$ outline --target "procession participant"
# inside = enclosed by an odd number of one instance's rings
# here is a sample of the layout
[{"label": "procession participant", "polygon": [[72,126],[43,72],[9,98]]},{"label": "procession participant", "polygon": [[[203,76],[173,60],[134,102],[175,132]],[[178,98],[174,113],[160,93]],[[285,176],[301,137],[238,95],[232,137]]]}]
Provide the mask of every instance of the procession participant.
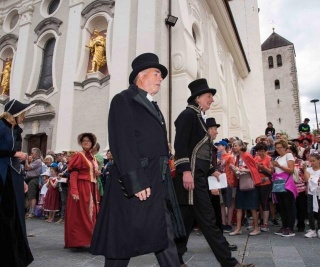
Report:
[{"label": "procession participant", "polygon": [[207,178],[210,171],[211,152],[210,149],[210,137],[203,117],[205,112],[209,110],[216,92],[216,89],[209,88],[206,79],[199,79],[188,84],[192,94],[188,99],[188,105],[186,109],[180,113],[175,122],[176,132],[175,142],[174,142],[176,162],[176,177],[173,179],[182,215],[184,220],[187,236],[176,240],[181,266],[185,266],[182,256],[187,250],[187,243],[195,219],[214,254],[222,267],[247,266],[254,266],[253,264],[245,265],[238,263],[236,259],[232,257],[229,245],[221,230],[216,225],[215,213],[210,200],[209,189]]},{"label": "procession participant", "polygon": [[[109,113],[109,142],[114,160],[109,179],[107,179],[101,207],[91,246],[91,252],[95,255],[105,255],[105,266],[110,267],[116,266],[120,267],[128,265],[131,257],[154,252],[161,267],[175,267],[180,266],[176,247],[174,241],[174,228],[177,237],[184,233],[183,224],[177,203],[174,202],[175,195],[168,165],[168,159],[169,153],[168,149],[167,132],[163,116],[157,105],[153,100],[154,95],[158,93],[162,80],[167,76],[167,69],[159,63],[158,57],[151,53],[145,53],[134,59],[132,63],[132,71],[129,78],[130,87],[116,95],[112,100]],[[173,225],[172,221],[181,223]]]}]

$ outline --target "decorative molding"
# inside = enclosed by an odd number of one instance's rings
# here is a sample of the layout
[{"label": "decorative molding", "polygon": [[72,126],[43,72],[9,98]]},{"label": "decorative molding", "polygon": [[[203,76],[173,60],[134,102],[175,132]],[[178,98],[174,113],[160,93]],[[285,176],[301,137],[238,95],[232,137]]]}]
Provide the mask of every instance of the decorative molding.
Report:
[{"label": "decorative molding", "polygon": [[103,85],[103,84],[107,83],[110,79],[110,75],[109,74],[102,78],[103,79],[94,78],[92,77],[87,79],[82,82],[74,82],[75,89],[81,90],[85,90],[89,88],[92,84],[93,85],[97,86],[101,88]]},{"label": "decorative molding", "polygon": [[13,46],[16,51],[17,46],[16,48],[18,40],[18,36],[14,34],[7,34],[3,36],[0,39],[0,52],[5,46],[9,45]]},{"label": "decorative molding", "polygon": [[70,8],[80,4],[84,4],[85,1],[83,0],[70,0],[69,5]]},{"label": "decorative molding", "polygon": [[37,89],[30,94],[29,93],[25,93],[26,96],[30,98],[33,98],[38,95],[49,95],[54,91],[54,87],[52,87],[46,90],[47,89]]},{"label": "decorative molding", "polygon": [[41,100],[35,100],[30,103],[32,104],[37,104],[33,108],[29,110],[25,117],[24,122],[36,121],[43,120],[50,120],[55,117],[55,111],[51,104],[45,101]]},{"label": "decorative molding", "polygon": [[0,104],[4,105],[3,106],[8,102],[10,97],[6,95],[0,95]]},{"label": "decorative molding", "polygon": [[95,14],[100,12],[104,12],[108,13],[111,17],[114,17],[114,13],[115,1],[111,0],[102,1],[98,0],[94,1],[85,7],[81,13],[84,19],[84,21],[83,25],[85,25],[88,19]]},{"label": "decorative molding", "polygon": [[31,24],[32,16],[33,16],[34,6],[30,5],[25,5],[20,8],[18,12],[20,16],[20,27],[25,25],[27,24]]},{"label": "decorative molding", "polygon": [[[41,35],[42,33],[48,30],[52,30],[56,32],[59,37],[61,34],[61,32],[59,32],[59,28],[60,26],[63,22],[60,20],[54,17],[50,17],[43,20],[36,26],[34,30],[37,35],[37,40]],[[35,41],[36,43],[36,40]]]}]

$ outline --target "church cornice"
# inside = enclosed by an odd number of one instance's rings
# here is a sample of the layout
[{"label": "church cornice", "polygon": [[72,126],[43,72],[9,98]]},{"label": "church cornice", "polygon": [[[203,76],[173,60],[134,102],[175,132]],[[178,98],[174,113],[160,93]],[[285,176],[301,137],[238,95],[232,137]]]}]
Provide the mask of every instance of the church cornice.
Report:
[{"label": "church cornice", "polygon": [[0,52],[3,48],[4,47],[8,45],[10,45],[13,46],[16,50],[16,45],[18,41],[18,36],[17,36],[14,34],[7,34],[3,36],[0,39]]},{"label": "church cornice", "polygon": [[112,18],[114,15],[114,9],[115,1],[111,0],[102,1],[98,0],[94,1],[85,7],[81,13],[81,14],[85,19],[85,21],[93,15],[100,12],[105,12],[109,14]]},{"label": "church cornice", "polygon": [[63,22],[60,20],[54,17],[50,17],[43,20],[36,26],[34,30],[38,37],[44,32],[51,29],[52,30],[53,30],[58,34],[56,35],[61,35],[60,31],[59,33],[59,28],[60,26]]},{"label": "church cornice", "polygon": [[250,67],[244,50],[242,44],[232,13],[227,0],[217,0],[215,1],[207,0],[207,3],[217,23],[222,35],[231,54],[233,58],[238,71],[241,77],[243,78],[247,77],[250,71]]}]

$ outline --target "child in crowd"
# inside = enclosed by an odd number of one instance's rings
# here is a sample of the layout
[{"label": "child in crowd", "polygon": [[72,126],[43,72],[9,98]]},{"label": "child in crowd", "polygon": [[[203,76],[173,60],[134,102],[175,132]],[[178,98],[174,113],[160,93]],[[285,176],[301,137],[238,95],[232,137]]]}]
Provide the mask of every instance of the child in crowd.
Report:
[{"label": "child in crowd", "polygon": [[232,220],[235,204],[235,198],[236,190],[238,182],[234,174],[230,168],[230,165],[235,165],[234,157],[228,153],[228,143],[223,140],[215,144],[221,156],[220,161],[218,164],[218,171],[221,173],[226,173],[227,181],[228,185],[221,195],[222,198],[220,202],[221,207],[222,221],[222,226],[224,233],[228,233],[232,231]]},{"label": "child in crowd", "polygon": [[[306,238],[319,237],[320,239],[320,214],[319,210],[320,200],[319,201],[320,195],[320,189],[319,185],[320,181],[320,154],[316,153],[310,155],[310,161],[311,167],[307,168],[305,172],[305,180],[308,181],[308,216],[310,229],[305,235]],[[315,222],[315,218],[314,213],[315,213],[317,217],[318,227],[318,232],[316,232]]]},{"label": "child in crowd", "polygon": [[54,220],[55,214],[58,210],[59,212],[60,204],[58,182],[57,178],[58,170],[57,164],[53,163],[50,168],[51,174],[52,177],[50,177],[47,183],[48,190],[46,194],[46,197],[44,205],[44,210],[49,212],[49,216],[47,220],[46,221],[51,223]]},{"label": "child in crowd", "polygon": [[37,217],[41,217],[43,216],[43,212],[44,208],[45,198],[48,188],[47,184],[51,175],[50,170],[49,172],[48,170],[41,174],[42,180],[42,185],[39,196],[38,205],[37,205],[39,210],[41,210],[41,214]]}]

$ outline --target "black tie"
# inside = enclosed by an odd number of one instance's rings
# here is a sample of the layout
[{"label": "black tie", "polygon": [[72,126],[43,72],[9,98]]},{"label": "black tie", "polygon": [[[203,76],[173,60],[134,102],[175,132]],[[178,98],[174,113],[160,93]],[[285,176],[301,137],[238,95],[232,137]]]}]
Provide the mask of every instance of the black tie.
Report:
[{"label": "black tie", "polygon": [[151,101],[156,110],[157,111],[160,118],[162,117],[161,114],[161,112],[158,105],[156,101]]}]

